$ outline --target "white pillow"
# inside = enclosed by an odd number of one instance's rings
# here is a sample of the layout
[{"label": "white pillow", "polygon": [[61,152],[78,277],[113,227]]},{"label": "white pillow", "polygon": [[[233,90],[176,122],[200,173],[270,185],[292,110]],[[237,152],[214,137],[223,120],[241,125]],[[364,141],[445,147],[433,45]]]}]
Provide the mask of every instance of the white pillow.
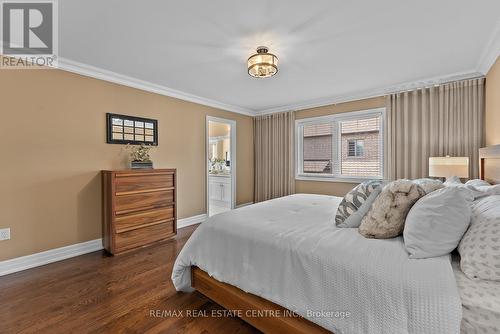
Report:
[{"label": "white pillow", "polygon": [[410,258],[429,258],[448,254],[456,248],[470,223],[471,205],[473,198],[470,192],[466,189],[459,187],[446,187],[430,193],[418,200],[416,204],[412,207],[407,216],[403,233],[404,242]]},{"label": "white pillow", "polygon": [[471,225],[459,245],[458,249],[461,257],[461,261],[460,265],[463,272],[471,279],[486,279],[500,281],[500,195],[492,195],[480,199],[472,204]]},{"label": "white pillow", "polygon": [[491,186],[491,184],[486,181],[479,179],[474,179],[466,182],[465,185],[470,186],[478,187],[485,186]]},{"label": "white pillow", "polygon": [[445,186],[450,186],[461,185],[463,184],[458,176],[450,176],[452,177],[448,177],[444,183]]},{"label": "white pillow", "polygon": [[498,185],[492,185],[486,186],[488,185],[476,186],[467,186],[476,193],[476,198],[487,196],[496,195],[500,195],[500,184],[496,184]]},{"label": "white pillow", "polygon": [[468,181],[464,184],[460,182],[448,182],[448,181],[444,183],[446,187],[455,187],[468,189],[472,194],[475,200],[479,199],[486,196],[495,195],[500,195],[500,184],[492,185],[487,182],[483,180],[476,179]]}]

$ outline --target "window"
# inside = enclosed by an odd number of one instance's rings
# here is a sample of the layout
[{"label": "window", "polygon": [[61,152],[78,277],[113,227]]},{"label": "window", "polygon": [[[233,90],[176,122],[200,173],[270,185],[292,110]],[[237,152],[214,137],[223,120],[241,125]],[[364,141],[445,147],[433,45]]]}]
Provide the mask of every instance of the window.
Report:
[{"label": "window", "polygon": [[361,179],[381,178],[383,173],[383,135],[383,122],[384,108],[374,109],[299,120],[296,121],[296,179],[343,180],[351,181]]},{"label": "window", "polygon": [[348,140],[348,157],[361,157],[363,156],[364,148],[364,141],[361,139],[357,139],[353,140]]},{"label": "window", "polygon": [[303,125],[303,159],[302,164],[304,173],[327,174],[332,174],[333,156],[332,143],[333,145],[333,131],[332,124],[328,123],[320,124]]}]

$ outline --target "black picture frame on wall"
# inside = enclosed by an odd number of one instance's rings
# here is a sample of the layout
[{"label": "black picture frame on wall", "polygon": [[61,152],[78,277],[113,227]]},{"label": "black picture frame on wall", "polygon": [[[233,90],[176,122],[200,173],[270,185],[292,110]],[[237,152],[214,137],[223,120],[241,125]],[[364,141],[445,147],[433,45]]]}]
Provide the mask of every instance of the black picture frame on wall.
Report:
[{"label": "black picture frame on wall", "polygon": [[106,113],[106,131],[107,143],[112,144],[127,144],[138,145],[142,144],[154,146],[158,146],[158,120],[145,118],[119,114],[110,113]]}]

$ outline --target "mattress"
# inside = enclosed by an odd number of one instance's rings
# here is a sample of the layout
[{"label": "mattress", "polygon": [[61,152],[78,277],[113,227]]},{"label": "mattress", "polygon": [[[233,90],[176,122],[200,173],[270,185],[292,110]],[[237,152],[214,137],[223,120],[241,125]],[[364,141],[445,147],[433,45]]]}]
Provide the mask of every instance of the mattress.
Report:
[{"label": "mattress", "polygon": [[461,326],[461,334],[478,334],[483,333],[487,334],[500,333],[500,282],[488,280],[474,280],[470,279],[460,270],[459,263],[459,258],[453,260],[453,268],[463,306],[462,309],[463,316]]},{"label": "mattress", "polygon": [[334,216],[341,198],[328,196],[298,194],[245,207],[211,217],[194,232],[179,254],[172,273],[172,280],[177,290],[191,291],[190,267],[196,265],[216,279],[276,303],[337,334],[348,333],[416,333],[420,334],[460,333],[461,304],[449,256],[417,260],[409,259],[401,237],[385,240],[366,239],[353,228],[337,228],[334,224]]}]

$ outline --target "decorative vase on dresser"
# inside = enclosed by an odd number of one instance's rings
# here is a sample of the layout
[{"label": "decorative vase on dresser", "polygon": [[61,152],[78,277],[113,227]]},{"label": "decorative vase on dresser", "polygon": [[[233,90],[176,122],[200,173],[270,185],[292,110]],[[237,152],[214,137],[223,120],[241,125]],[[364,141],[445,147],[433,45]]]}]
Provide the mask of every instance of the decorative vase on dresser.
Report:
[{"label": "decorative vase on dresser", "polygon": [[118,254],[174,237],[177,231],[176,188],[176,169],[155,169],[145,170],[136,170],[102,171],[104,236],[103,241],[104,248],[110,253],[114,255]]}]

